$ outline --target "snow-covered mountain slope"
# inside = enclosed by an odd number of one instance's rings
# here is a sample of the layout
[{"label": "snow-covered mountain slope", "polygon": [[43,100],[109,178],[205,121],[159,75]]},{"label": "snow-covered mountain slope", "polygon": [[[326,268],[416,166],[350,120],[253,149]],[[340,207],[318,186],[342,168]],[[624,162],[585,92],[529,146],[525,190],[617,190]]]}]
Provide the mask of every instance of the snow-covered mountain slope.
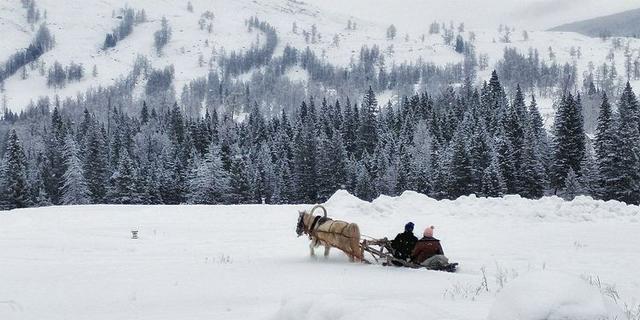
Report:
[{"label": "snow-covered mountain slope", "polygon": [[518,1],[504,0],[473,1],[467,0],[453,0],[449,1],[429,0],[413,0],[391,1],[387,0],[372,2],[365,0],[306,0],[330,12],[346,12],[358,18],[376,21],[387,24],[393,23],[404,28],[414,28],[418,30],[425,28],[434,20],[445,21],[465,21],[469,27],[494,29],[498,24],[505,24],[535,30],[544,30],[556,25],[619,12],[640,7],[640,1],[635,0],[606,2],[595,0],[527,0]]},{"label": "snow-covered mountain slope", "polygon": [[640,26],[638,26],[637,21],[640,20],[640,9],[635,9],[616,14],[566,24],[550,29],[553,31],[565,31],[576,32],[590,36],[596,37],[601,36],[619,36],[636,37],[640,36]]},{"label": "snow-covered mountain slope", "polygon": [[[357,222],[365,237],[394,237],[408,220],[415,222],[417,235],[426,226],[433,225],[448,257],[462,264],[457,274],[349,263],[342,253],[333,250],[328,260],[309,258],[306,237],[296,238],[294,231],[298,209],[309,209],[306,205],[271,206],[261,205],[227,206],[80,206],[14,210],[0,214],[0,318],[8,320],[57,319],[366,319],[488,319],[511,319],[519,313],[519,319],[575,319],[578,313],[584,319],[627,319],[618,315],[625,305],[635,309],[640,299],[640,281],[637,276],[640,208],[615,202],[596,201],[581,196],[571,203],[555,198],[525,200],[518,197],[491,199],[464,197],[454,201],[437,201],[409,191],[398,198],[382,197],[370,203],[359,200],[345,192],[337,192],[326,204],[331,217]],[[132,240],[130,230],[138,230],[139,239]]]},{"label": "snow-covered mountain slope", "polygon": [[[339,65],[347,65],[358,57],[359,49],[364,45],[378,45],[385,54],[386,65],[408,61],[424,60],[442,64],[462,61],[462,56],[443,43],[441,34],[429,35],[428,28],[433,21],[469,25],[463,33],[467,39],[470,31],[476,35],[475,45],[478,55],[485,54],[489,57],[489,68],[479,73],[479,80],[486,80],[493,66],[501,57],[505,47],[516,47],[523,53],[532,48],[538,49],[543,59],[549,60],[548,51],[551,46],[556,56],[555,60],[562,63],[575,61],[579,67],[579,76],[588,69],[590,62],[597,66],[606,61],[611,49],[611,43],[571,33],[531,31],[527,42],[523,38],[522,31],[541,27],[535,23],[524,23],[523,13],[515,12],[529,6],[543,5],[533,0],[517,5],[510,1],[494,0],[489,2],[461,1],[442,2],[406,0],[402,3],[391,1],[373,5],[367,1],[340,1],[248,0],[224,1],[192,0],[193,12],[187,10],[187,2],[166,0],[148,1],[97,0],[60,2],[55,0],[36,0],[37,8],[46,14],[46,20],[56,39],[56,46],[40,58],[44,65],[44,74],[56,61],[66,66],[73,62],[83,64],[86,75],[80,82],[71,82],[62,89],[48,88],[46,78],[36,66],[25,68],[26,76],[19,71],[4,82],[7,108],[17,111],[21,110],[31,101],[41,96],[73,97],[91,87],[110,85],[114,80],[127,75],[139,55],[146,56],[156,68],[174,64],[176,70],[175,87],[178,95],[183,85],[196,78],[206,75],[210,67],[214,69],[218,67],[217,60],[222,54],[245,49],[257,41],[263,41],[264,36],[256,30],[249,32],[244,22],[254,15],[276,27],[280,41],[275,54],[280,55],[286,43],[300,49],[308,46],[327,61]],[[26,19],[26,11],[19,2],[0,3],[0,21],[3,39],[0,43],[0,62],[4,61],[13,53],[27,46],[34,32]],[[148,21],[135,26],[132,34],[118,43],[116,47],[106,50],[101,49],[106,35],[119,24],[118,9],[128,7],[146,11]],[[156,54],[153,44],[153,33],[160,28],[160,19],[166,16],[174,34],[161,57]],[[206,10],[214,13],[212,33],[200,29],[198,21]],[[498,27],[501,23],[517,27],[512,33],[512,43],[502,43]],[[602,3],[594,1],[588,1],[576,6],[577,17],[585,16],[584,10],[601,8]],[[320,35],[317,43],[307,43],[302,35],[303,30],[310,31],[315,24]],[[606,10],[613,11],[629,7],[639,2],[634,0],[608,5]],[[385,30],[392,22],[398,26],[398,36],[393,40],[386,39]],[[294,69],[289,75],[303,81],[307,78],[303,71]],[[629,39],[631,48],[639,55],[640,40]],[[570,56],[571,48],[580,48],[582,55],[578,60]],[[349,19],[357,24],[356,30],[346,30]],[[624,59],[617,58],[618,71],[624,69]],[[97,76],[91,75],[94,64],[97,69]],[[295,34],[292,29],[294,22],[299,27]],[[615,53],[618,58],[623,56],[619,48]],[[547,21],[541,18],[532,21]],[[199,63],[201,55],[204,63]]]}]

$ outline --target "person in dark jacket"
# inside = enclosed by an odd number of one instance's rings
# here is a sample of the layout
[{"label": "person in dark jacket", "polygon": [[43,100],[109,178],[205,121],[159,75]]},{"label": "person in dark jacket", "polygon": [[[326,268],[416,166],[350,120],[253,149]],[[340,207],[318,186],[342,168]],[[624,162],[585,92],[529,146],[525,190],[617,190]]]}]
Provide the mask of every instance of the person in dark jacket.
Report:
[{"label": "person in dark jacket", "polygon": [[433,237],[434,226],[426,228],[421,239],[417,242],[411,254],[411,262],[422,265],[431,270],[445,270],[449,264],[448,258],[445,255],[439,240]]},{"label": "person in dark jacket", "polygon": [[394,257],[397,259],[406,261],[409,259],[413,249],[418,239],[413,233],[414,225],[411,221],[405,225],[404,232],[398,234],[391,242],[391,246],[394,250]]}]

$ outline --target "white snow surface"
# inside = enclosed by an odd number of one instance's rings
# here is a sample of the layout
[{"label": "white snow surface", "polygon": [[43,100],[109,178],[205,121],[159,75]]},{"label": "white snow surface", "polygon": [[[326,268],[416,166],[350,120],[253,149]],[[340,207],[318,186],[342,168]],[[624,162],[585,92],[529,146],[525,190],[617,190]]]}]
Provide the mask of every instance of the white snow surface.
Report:
[{"label": "white snow surface", "polygon": [[539,319],[558,320],[566,319],[577,320],[608,319],[622,319],[624,315],[621,309],[609,299],[605,298],[599,290],[590,286],[583,280],[577,277],[555,272],[542,271],[527,275],[515,280],[499,293],[489,315],[489,320],[508,320],[512,319],[527,320],[535,320]]},{"label": "white snow surface", "polygon": [[[167,206],[78,206],[23,209],[0,213],[0,320],[57,319],[358,319],[488,319],[504,319],[524,309],[528,318],[545,310],[558,310],[558,315],[586,315],[584,304],[598,302],[607,307],[593,307],[591,314],[620,310],[609,297],[591,289],[581,277],[597,278],[619,294],[618,304],[637,305],[640,301],[640,281],[636,268],[640,264],[639,207],[581,197],[569,203],[555,197],[529,201],[518,197],[495,199],[463,197],[453,201],[437,201],[413,192],[407,192],[397,197],[381,197],[371,202],[362,201],[341,190],[326,202],[330,217],[358,223],[364,237],[394,237],[409,220],[416,224],[416,235],[426,226],[433,225],[448,257],[461,265],[457,274],[352,263],[341,253],[333,249],[329,257],[309,258],[308,238],[297,238],[294,231],[299,209],[309,209],[311,205]],[[139,240],[131,239],[131,230],[139,230]],[[484,269],[488,286],[482,287]]]}]

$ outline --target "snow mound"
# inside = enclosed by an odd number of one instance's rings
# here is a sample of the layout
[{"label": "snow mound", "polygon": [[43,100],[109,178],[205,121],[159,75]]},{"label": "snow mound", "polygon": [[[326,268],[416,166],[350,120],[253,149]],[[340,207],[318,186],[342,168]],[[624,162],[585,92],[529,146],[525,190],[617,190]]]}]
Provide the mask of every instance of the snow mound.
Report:
[{"label": "snow mound", "polygon": [[371,205],[369,202],[362,200],[345,190],[342,189],[335,192],[324,204],[331,213],[331,209],[338,209],[342,212],[351,213],[360,213],[369,211]]},{"label": "snow mound", "polygon": [[488,320],[536,320],[540,319],[555,320],[581,320],[604,319],[624,319],[622,312],[611,300],[605,297],[595,288],[590,286],[581,279],[560,273],[544,271],[525,275],[515,280],[499,293],[490,311]]},{"label": "snow mound", "polygon": [[567,201],[561,198],[553,196],[535,200],[522,198],[518,195],[509,195],[502,198],[485,198],[474,195],[464,196],[454,200],[437,200],[413,191],[407,191],[396,197],[382,195],[370,202],[364,201],[344,190],[339,190],[324,204],[328,207],[339,208],[343,212],[353,214],[382,217],[408,213],[422,215],[454,216],[466,218],[471,217],[484,217],[505,218],[509,217],[529,220],[555,222],[560,221],[577,222],[624,218],[631,222],[638,222],[640,218],[640,206],[630,205],[617,201],[609,201],[595,200],[590,197],[584,196],[577,197],[572,201]]},{"label": "snow mound", "polygon": [[302,297],[286,299],[282,302],[281,307],[271,319],[274,320],[369,320],[397,318],[398,319],[405,319],[420,318],[419,312],[420,306],[407,306],[406,304],[388,303],[389,302],[381,303],[370,300],[356,300],[334,294],[313,297]]}]

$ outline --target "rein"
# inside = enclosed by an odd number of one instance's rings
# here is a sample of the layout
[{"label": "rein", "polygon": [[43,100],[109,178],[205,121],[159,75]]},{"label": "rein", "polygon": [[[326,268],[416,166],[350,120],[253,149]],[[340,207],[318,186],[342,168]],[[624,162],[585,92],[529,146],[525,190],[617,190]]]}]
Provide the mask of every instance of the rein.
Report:
[{"label": "rein", "polygon": [[316,216],[313,221],[309,229],[309,230],[308,234],[311,235],[311,233],[320,219],[321,218],[320,216]]}]

